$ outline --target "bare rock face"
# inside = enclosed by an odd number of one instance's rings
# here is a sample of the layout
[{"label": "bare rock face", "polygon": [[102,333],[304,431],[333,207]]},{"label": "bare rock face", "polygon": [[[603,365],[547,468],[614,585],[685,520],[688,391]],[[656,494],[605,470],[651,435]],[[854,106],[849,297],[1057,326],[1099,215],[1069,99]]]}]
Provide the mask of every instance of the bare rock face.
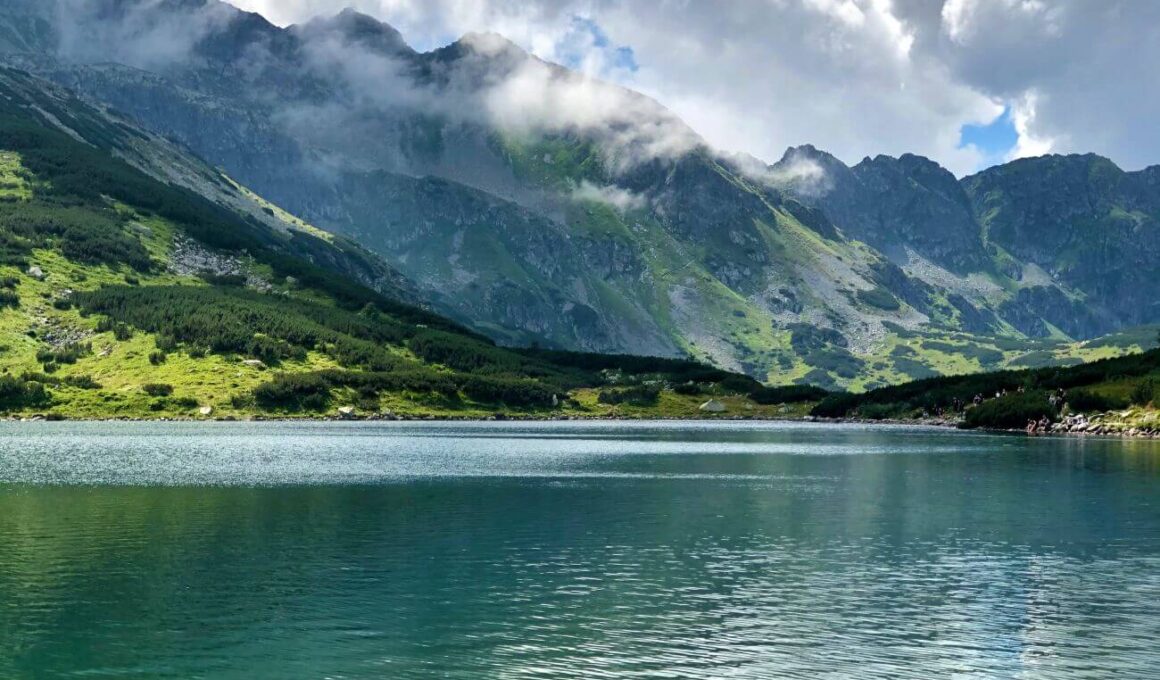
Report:
[{"label": "bare rock face", "polygon": [[832,156],[809,145],[790,149],[774,168],[784,170],[810,163],[822,170],[825,178],[820,185],[800,185],[792,188],[803,202],[816,206],[840,228],[845,235],[868,243],[898,263],[905,263],[907,248],[954,272],[966,273],[983,268],[989,259],[973,213],[969,197],[953,174],[929,159],[909,154],[896,158],[881,156],[866,159],[851,168]]}]

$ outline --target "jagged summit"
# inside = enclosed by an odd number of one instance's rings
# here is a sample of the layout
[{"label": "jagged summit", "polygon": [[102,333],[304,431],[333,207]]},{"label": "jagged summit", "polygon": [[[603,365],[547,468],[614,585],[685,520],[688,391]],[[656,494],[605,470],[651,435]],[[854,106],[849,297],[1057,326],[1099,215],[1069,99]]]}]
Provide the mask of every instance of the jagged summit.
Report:
[{"label": "jagged summit", "polygon": [[447,63],[461,61],[475,61],[498,65],[513,67],[535,58],[516,43],[497,33],[487,32],[469,32],[451,44],[434,50],[427,55],[436,63]]},{"label": "jagged summit", "polygon": [[495,32],[469,32],[454,43],[465,49],[474,51],[484,54],[494,54],[508,52],[527,54],[525,50],[505,36]]},{"label": "jagged summit", "polygon": [[393,54],[414,52],[398,30],[387,23],[349,7],[330,17],[319,17],[299,26],[291,27],[291,31],[300,36],[307,38],[329,34],[341,36],[345,42],[382,53]]},{"label": "jagged summit", "polygon": [[830,176],[831,181],[837,180],[839,176],[844,175],[850,171],[850,167],[831,153],[819,149],[810,143],[787,148],[781,159],[774,163],[771,167],[775,172],[780,171],[792,170],[806,163],[812,164],[824,171]]},{"label": "jagged summit", "polygon": [[783,164],[791,162],[795,160],[810,159],[834,164],[845,165],[844,163],[830,153],[820,150],[812,144],[807,143],[800,145],[788,147],[780,159],[775,165]]}]

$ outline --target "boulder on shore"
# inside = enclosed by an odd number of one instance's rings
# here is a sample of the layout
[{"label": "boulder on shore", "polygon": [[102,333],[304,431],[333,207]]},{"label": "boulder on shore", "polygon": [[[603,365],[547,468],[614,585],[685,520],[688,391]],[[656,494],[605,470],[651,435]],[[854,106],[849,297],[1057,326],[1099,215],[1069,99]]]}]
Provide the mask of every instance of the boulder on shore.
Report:
[{"label": "boulder on shore", "polygon": [[726,405],[722,402],[713,398],[700,406],[700,411],[708,413],[723,413],[728,410]]}]

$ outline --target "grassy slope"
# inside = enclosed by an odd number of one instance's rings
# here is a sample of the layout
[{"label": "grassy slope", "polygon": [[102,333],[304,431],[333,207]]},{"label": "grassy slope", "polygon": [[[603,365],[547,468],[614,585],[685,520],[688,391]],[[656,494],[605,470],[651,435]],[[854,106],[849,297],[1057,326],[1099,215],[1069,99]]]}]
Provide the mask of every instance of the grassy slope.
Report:
[{"label": "grassy slope", "polygon": [[[1160,428],[1160,348],[1145,352],[1103,359],[1076,366],[1010,370],[963,376],[933,378],[875,390],[862,394],[840,394],[826,398],[813,409],[812,414],[824,417],[849,417],[875,419],[916,419],[939,415],[945,418],[961,419],[970,427],[1019,428],[1029,420],[1045,416],[1055,421],[1079,414],[1113,432],[1126,431],[1132,428],[1154,430]],[[1049,404],[1048,396],[1061,393],[1065,398],[1054,408]],[[976,394],[985,400],[977,407],[973,402]],[[957,405],[966,405],[961,412],[954,409]]]},{"label": "grassy slope", "polygon": [[[208,351],[191,340],[138,328],[113,330],[110,322],[130,318],[125,310],[111,310],[109,315],[84,313],[73,303],[110,289],[160,294],[167,290],[204,290],[228,302],[234,289],[211,285],[205,275],[177,274],[171,265],[177,241],[186,239],[186,226],[125,201],[62,190],[53,179],[76,173],[67,160],[85,156],[59,133],[38,130],[30,138],[10,137],[11,143],[53,147],[64,154],[48,154],[53,177],[35,176],[14,149],[0,152],[0,217],[16,225],[24,214],[42,215],[25,238],[14,231],[2,234],[10,245],[0,275],[11,298],[0,311],[0,374],[22,387],[47,385],[51,400],[8,404],[3,410],[14,417],[41,414],[72,418],[173,418],[270,416],[308,417],[335,413],[339,407],[353,406],[363,415],[388,411],[401,416],[485,417],[498,413],[542,416],[688,417],[702,415],[697,407],[712,394],[724,398],[730,409],[724,416],[784,416],[790,409],[757,405],[730,393],[750,389],[744,381],[715,385],[729,375],[687,364],[654,365],[613,371],[577,368],[584,357],[535,358],[496,348],[447,326],[445,331],[426,330],[433,319],[382,299],[370,291],[346,284],[317,288],[273,272],[286,265],[284,257],[261,250],[231,260],[261,292],[259,298],[293,323],[311,325],[297,316],[304,309],[327,316],[332,309],[338,321],[323,321],[326,342],[292,347],[282,336],[253,335],[287,351],[271,369],[242,351]],[[390,364],[387,377],[396,372],[452,381],[454,390],[402,389],[357,390],[341,386],[327,388],[322,399],[309,405],[263,406],[255,399],[256,389],[287,376],[310,377],[328,369],[342,376],[362,376],[361,360],[342,355],[342,343],[375,351],[374,362]],[[81,259],[65,257],[61,248],[68,238],[46,226],[65,210],[82,211],[82,222],[116,224],[120,235],[102,235],[141,245],[153,264],[134,268],[118,260],[102,261],[101,246]],[[682,381],[688,370],[704,377],[706,395],[691,396],[662,391],[654,404],[646,406],[601,404],[600,393],[647,383],[658,387]],[[432,333],[450,339],[455,367],[416,355],[413,340]],[[534,396],[558,387],[560,406],[525,399],[512,408],[493,388],[512,384]],[[167,196],[166,189],[109,160],[111,172],[125,173],[130,185]],[[366,324],[373,337],[396,338],[382,345],[370,345],[343,329],[342,323]],[[388,310],[356,315],[341,309],[352,295]],[[51,361],[44,353],[85,347],[74,360]],[[178,322],[193,309],[159,309]],[[166,385],[171,394],[150,394],[147,386]],[[164,361],[155,359],[164,346]],[[231,229],[248,229],[238,222]]]}]

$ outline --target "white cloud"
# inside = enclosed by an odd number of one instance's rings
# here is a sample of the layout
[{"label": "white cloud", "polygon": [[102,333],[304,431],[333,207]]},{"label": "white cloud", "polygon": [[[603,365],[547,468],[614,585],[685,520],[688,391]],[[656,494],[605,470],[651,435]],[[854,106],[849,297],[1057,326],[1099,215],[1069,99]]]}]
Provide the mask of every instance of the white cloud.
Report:
[{"label": "white cloud", "polygon": [[[722,0],[718,2],[666,0],[234,0],[239,6],[260,11],[283,24],[350,5],[398,26],[411,43],[424,49],[448,42],[468,31],[497,31],[547,60],[568,61],[583,71],[644,92],[671,109],[717,147],[775,160],[787,146],[810,142],[852,163],[867,155],[911,152],[931,156],[959,174],[970,172],[989,159],[976,148],[959,146],[962,125],[988,123],[1010,105],[1020,138],[1013,155],[1053,151],[1096,151],[1132,168],[1160,161],[1160,88],[1153,87],[1153,64],[1160,60],[1160,3],[1131,0]],[[538,87],[536,74],[528,74],[505,94],[544,114],[557,93]],[[577,16],[595,21],[608,36],[608,45],[576,31]],[[586,92],[567,90],[560,102],[588,118]],[[618,67],[613,50],[630,46],[639,70]],[[494,101],[500,116],[521,117],[517,109]]]},{"label": "white cloud", "polygon": [[589,201],[606,204],[622,212],[641,209],[647,206],[647,201],[644,197],[619,187],[613,186],[600,186],[584,180],[572,193],[572,199],[579,201]]},{"label": "white cloud", "polygon": [[[149,69],[163,67],[188,55],[191,48],[206,35],[225,26],[233,12],[227,5],[209,4],[194,15],[195,21],[189,21],[190,15],[181,15],[165,12],[150,12],[153,8],[163,7],[165,0],[141,0],[133,10],[117,10],[91,0],[57,0],[55,4],[56,24],[59,28],[62,51],[68,57],[83,60],[114,61]],[[53,3],[45,1],[45,8],[51,7]]]},{"label": "white cloud", "polygon": [[1043,0],[946,0],[941,13],[943,28],[952,41],[964,45],[974,38],[980,29],[991,31],[995,29],[1008,30],[1020,24],[1029,24],[1037,31],[1047,35],[1057,35],[1060,30],[1059,20],[1062,6],[1049,4]]},{"label": "white cloud", "polygon": [[1021,158],[1041,156],[1050,153],[1059,145],[1057,140],[1050,137],[1039,137],[1035,127],[1039,97],[1034,90],[1027,92],[1021,99],[1012,105],[1012,119],[1018,138],[1017,144],[1008,155],[1008,160]]}]

